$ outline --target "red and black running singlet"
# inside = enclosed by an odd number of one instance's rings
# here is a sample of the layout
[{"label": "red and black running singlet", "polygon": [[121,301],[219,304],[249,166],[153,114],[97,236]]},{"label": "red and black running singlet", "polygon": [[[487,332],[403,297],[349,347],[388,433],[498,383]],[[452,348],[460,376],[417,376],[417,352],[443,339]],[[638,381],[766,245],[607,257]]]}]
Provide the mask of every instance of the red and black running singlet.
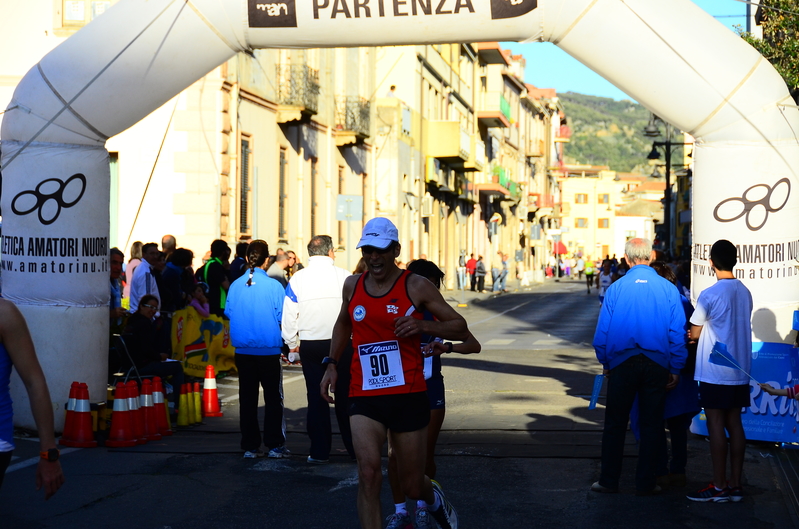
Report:
[{"label": "red and black running singlet", "polygon": [[351,368],[350,396],[369,396],[412,393],[426,391],[423,369],[423,357],[421,353],[421,336],[417,335],[407,338],[398,338],[394,332],[396,318],[409,315],[422,320],[424,314],[415,308],[407,292],[406,280],[411,273],[403,270],[388,293],[379,297],[373,296],[366,292],[364,281],[368,272],[361,275],[357,282],[348,308],[352,324],[353,358]]}]

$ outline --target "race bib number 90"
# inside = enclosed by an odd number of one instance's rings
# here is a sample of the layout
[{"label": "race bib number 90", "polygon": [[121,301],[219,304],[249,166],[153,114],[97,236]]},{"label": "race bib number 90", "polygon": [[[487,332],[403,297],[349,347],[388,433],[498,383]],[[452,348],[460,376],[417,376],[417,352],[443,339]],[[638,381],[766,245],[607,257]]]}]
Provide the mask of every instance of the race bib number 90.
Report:
[{"label": "race bib number 90", "polygon": [[361,345],[358,348],[363,376],[362,389],[366,391],[401,386],[405,383],[399,346],[397,341],[388,341]]}]

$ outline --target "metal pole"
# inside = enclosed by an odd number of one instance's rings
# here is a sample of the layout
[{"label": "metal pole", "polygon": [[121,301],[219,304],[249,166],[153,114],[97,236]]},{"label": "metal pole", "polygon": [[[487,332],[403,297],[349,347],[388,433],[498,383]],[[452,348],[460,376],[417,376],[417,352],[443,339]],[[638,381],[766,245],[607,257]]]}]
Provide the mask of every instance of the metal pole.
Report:
[{"label": "metal pole", "polygon": [[672,244],[671,237],[671,188],[670,175],[672,147],[671,136],[671,128],[669,124],[666,124],[667,136],[665,148],[665,161],[666,165],[665,172],[665,181],[666,187],[664,193],[664,205],[665,209],[664,214],[665,231],[666,253],[671,257]]},{"label": "metal pole", "polygon": [[352,215],[351,209],[352,203],[352,199],[347,199],[347,213],[346,215],[347,219],[346,223],[347,231],[347,265],[349,270],[354,270],[355,267],[352,266],[351,259],[351,225],[350,223]]}]

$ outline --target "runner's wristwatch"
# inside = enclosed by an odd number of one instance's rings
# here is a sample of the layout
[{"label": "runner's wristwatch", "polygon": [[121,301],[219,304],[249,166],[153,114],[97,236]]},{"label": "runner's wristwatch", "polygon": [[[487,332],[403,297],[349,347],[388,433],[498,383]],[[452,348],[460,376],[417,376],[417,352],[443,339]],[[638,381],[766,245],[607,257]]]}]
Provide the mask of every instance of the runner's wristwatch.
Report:
[{"label": "runner's wristwatch", "polygon": [[321,364],[326,367],[329,364],[333,364],[331,365],[337,366],[338,364],[337,360],[334,359],[328,356],[323,358]]},{"label": "runner's wristwatch", "polygon": [[51,448],[46,451],[40,452],[40,458],[46,460],[49,462],[55,462],[59,460],[60,452],[57,448]]}]

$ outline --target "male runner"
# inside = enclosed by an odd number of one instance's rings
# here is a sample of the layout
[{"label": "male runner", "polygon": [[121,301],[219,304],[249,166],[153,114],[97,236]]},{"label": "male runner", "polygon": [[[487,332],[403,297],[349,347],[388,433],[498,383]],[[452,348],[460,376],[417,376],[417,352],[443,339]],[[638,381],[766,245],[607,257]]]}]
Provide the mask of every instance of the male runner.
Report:
[{"label": "male runner", "polygon": [[[359,244],[368,272],[348,277],[344,283],[342,307],[333,330],[330,356],[323,360],[328,366],[321,384],[322,395],[329,402],[334,402],[328,392],[335,387],[337,376],[335,366],[351,336],[354,352],[351,369],[350,410],[352,432],[359,472],[358,509],[362,529],[381,529],[380,492],[382,484],[381,448],[389,435],[397,458],[399,478],[405,495],[414,500],[425,500],[431,515],[442,529],[457,529],[457,514],[438,485],[424,475],[427,430],[430,414],[423,371],[423,357],[420,350],[422,333],[462,342],[469,338],[469,332],[465,320],[445,302],[439,291],[427,279],[398,268],[395,260],[401,254],[397,229],[387,218],[375,218],[366,223]],[[422,320],[425,309],[435,315],[436,321]],[[450,344],[444,352],[453,350]]]}]

